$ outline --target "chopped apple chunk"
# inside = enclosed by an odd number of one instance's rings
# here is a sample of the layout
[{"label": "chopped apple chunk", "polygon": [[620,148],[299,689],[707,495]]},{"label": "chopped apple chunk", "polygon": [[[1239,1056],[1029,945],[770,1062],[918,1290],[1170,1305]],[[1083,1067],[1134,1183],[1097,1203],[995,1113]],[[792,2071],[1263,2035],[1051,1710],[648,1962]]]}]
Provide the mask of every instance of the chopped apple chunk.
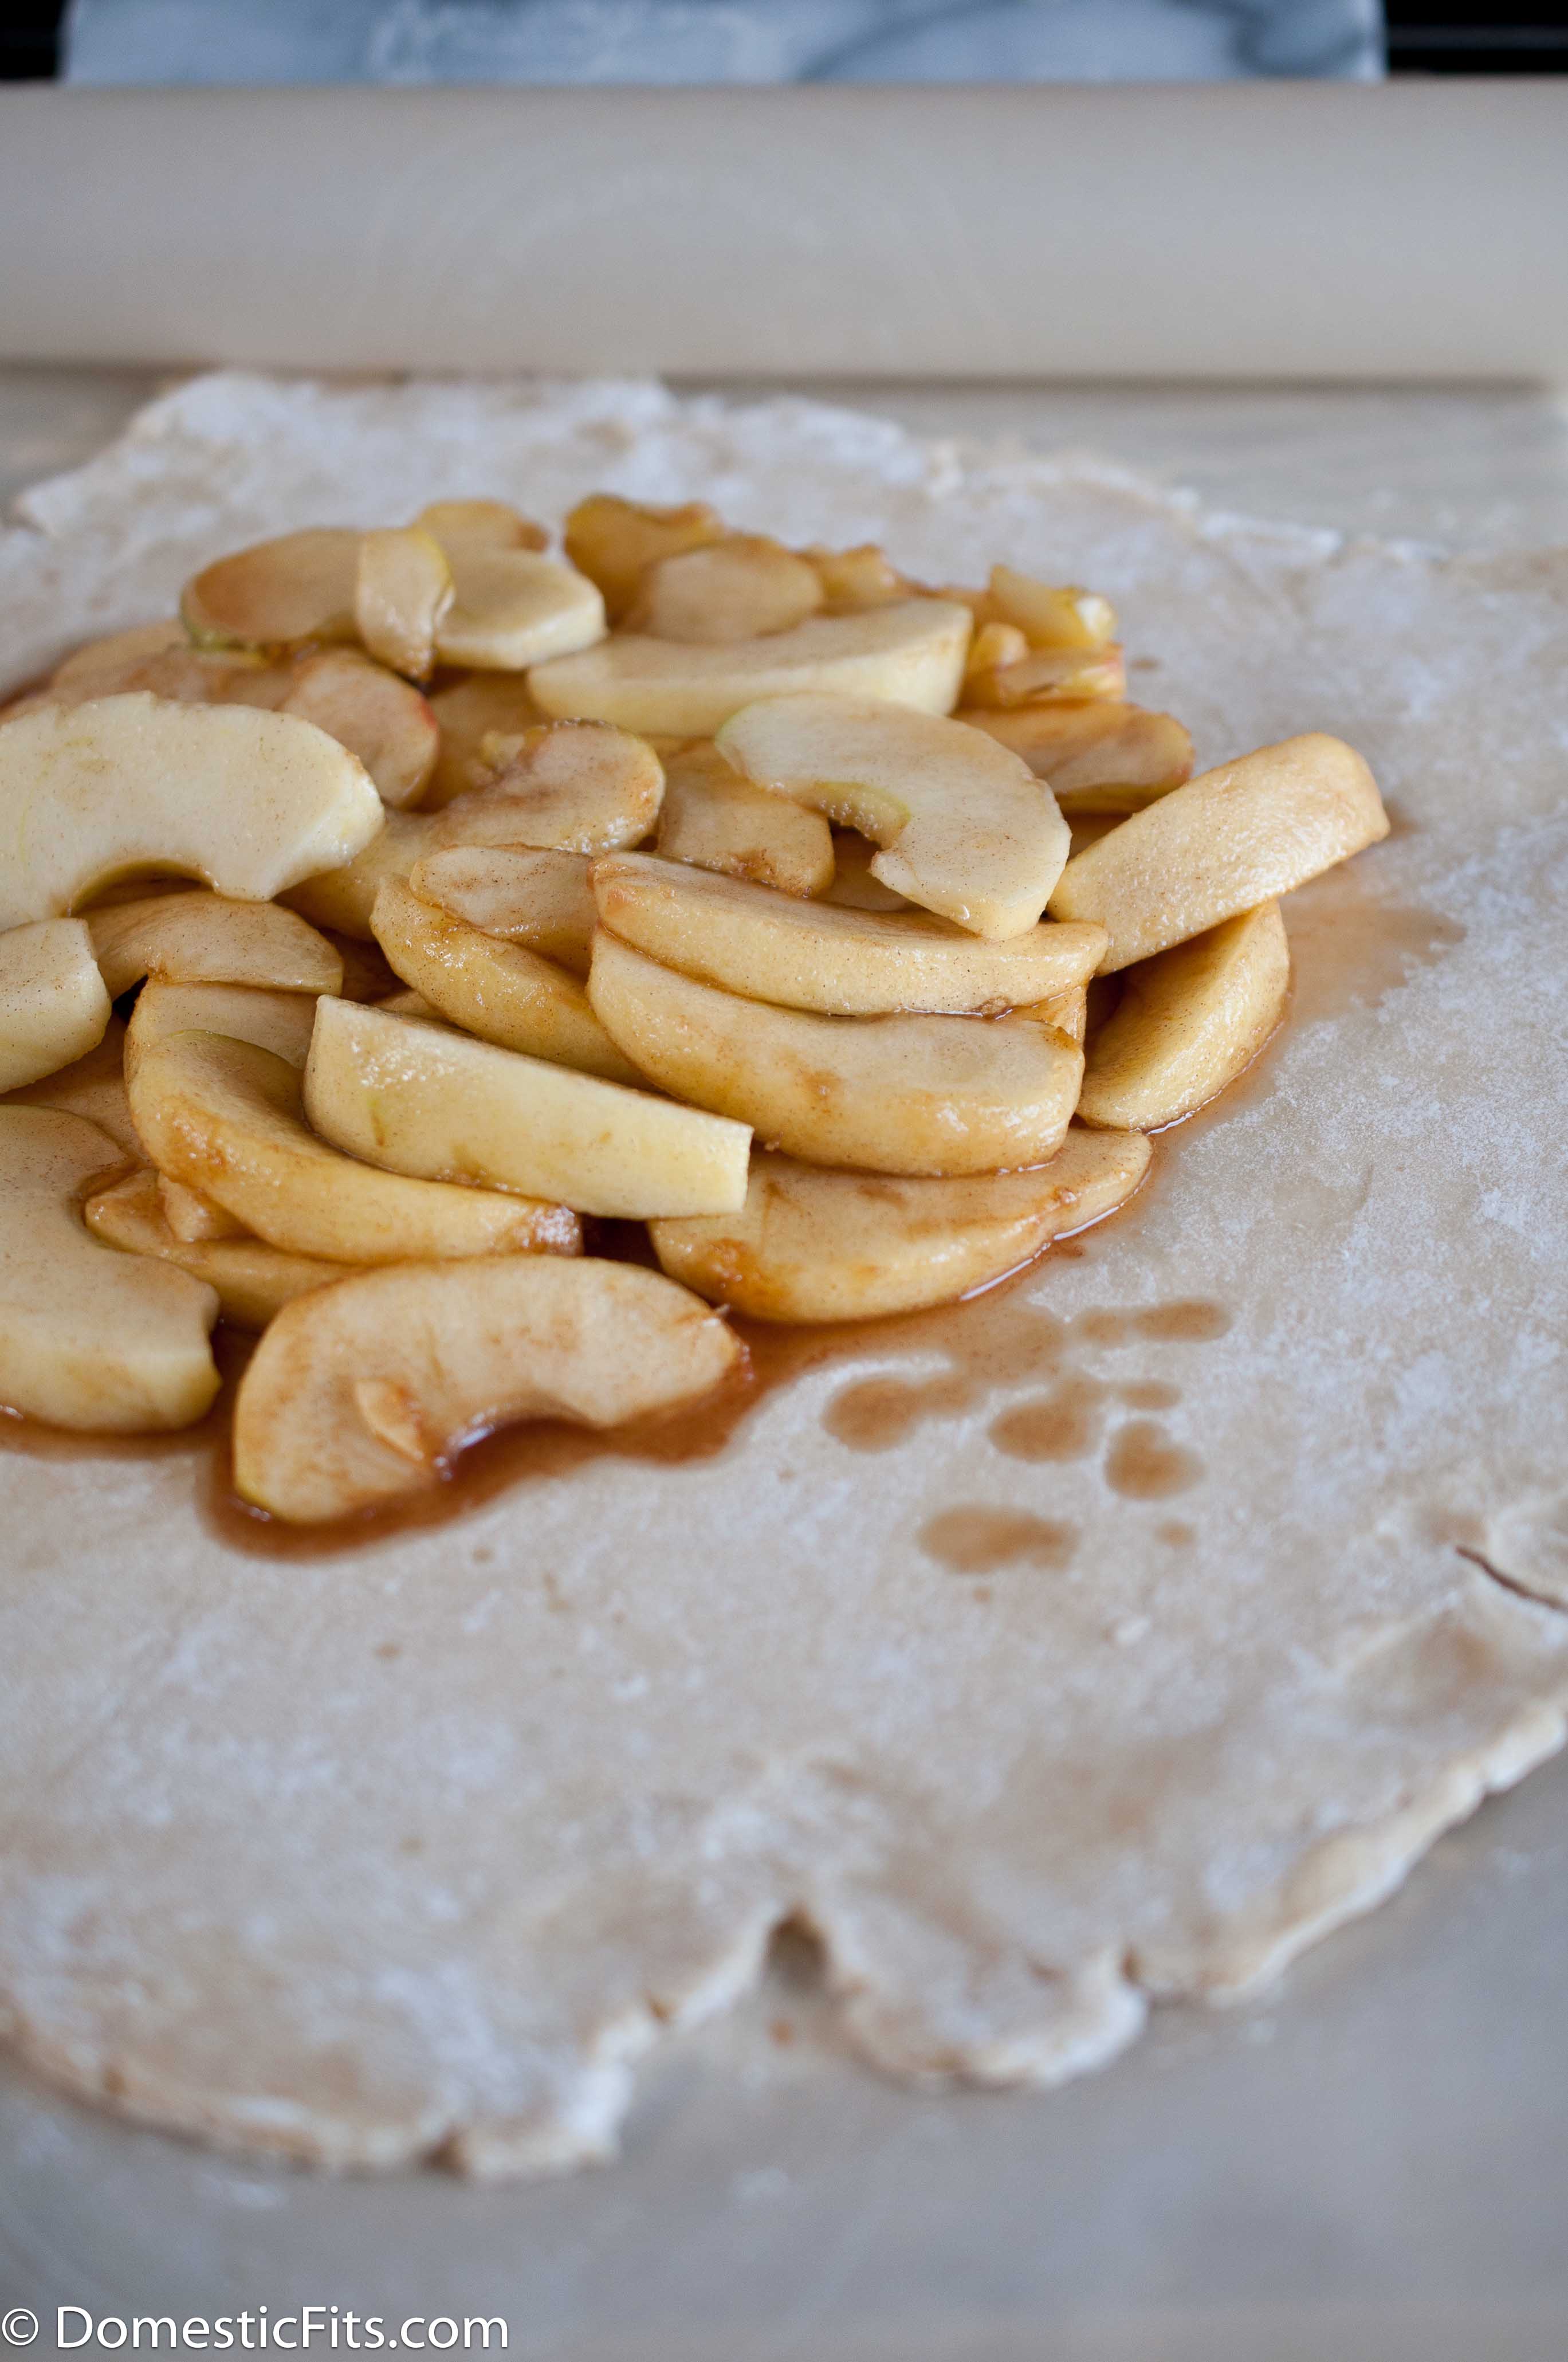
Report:
[{"label": "chopped apple chunk", "polygon": [[693,644],[734,643],[793,628],[821,609],[823,596],[820,577],[809,562],[767,536],[733,535],[719,542],[657,560],[646,572],[626,627],[661,639]]},{"label": "chopped apple chunk", "polygon": [[728,538],[728,528],[707,502],[696,502],[670,508],[640,503],[611,494],[597,493],[578,503],[566,519],[563,546],[569,560],[600,588],[611,623],[619,624],[632,606],[646,569],[662,559]]},{"label": "chopped apple chunk", "polygon": [[360,534],[348,528],[310,528],[262,542],[215,561],[187,582],[180,602],[185,630],[199,646],[271,648],[305,641],[352,640],[356,632],[354,608]]},{"label": "chopped apple chunk", "polygon": [[1117,826],[1070,861],[1050,900],[1052,916],[1101,923],[1111,939],[1099,973],[1121,970],[1277,897],[1387,834],[1388,822],[1372,775],[1363,757],[1341,740],[1309,733],[1255,751],[1192,779]]},{"label": "chopped apple chunk", "polygon": [[833,883],[834,866],[832,833],[822,814],[756,788],[726,761],[711,741],[698,740],[665,758],[665,796],[659,817],[657,848],[663,859],[711,870],[801,897],[819,895]]},{"label": "chopped apple chunk", "polygon": [[244,901],[204,892],[181,892],[92,911],[84,921],[107,993],[116,999],[149,974],[172,983],[226,983],[305,993],[340,990],[344,964],[330,944],[303,919],[275,904]]},{"label": "chopped apple chunk", "polygon": [[635,731],[712,737],[732,715],[760,699],[831,691],[945,714],[956,701],[971,625],[968,610],[953,602],[920,598],[834,617],[814,616],[793,629],[718,646],[682,645],[627,632],[580,656],[535,667],[528,682],[536,701],[553,715],[600,720]]},{"label": "chopped apple chunk", "polygon": [[756,784],[814,808],[879,844],[872,873],[897,892],[978,935],[999,941],[1035,926],[1067,859],[1070,833],[1049,792],[1012,752],[958,723],[866,698],[802,696],[767,700],[739,712],[718,734],[720,751]]},{"label": "chopped apple chunk", "polygon": [[113,697],[71,708],[47,708],[0,726],[0,927],[66,913],[111,879],[138,871],[191,872],[222,894],[264,901],[304,877],[347,861],[367,844],[383,824],[383,805],[359,762],[324,733],[295,717],[247,708],[175,704],[142,693]]},{"label": "chopped apple chunk", "polygon": [[879,1318],[955,1300],[999,1279],[1035,1257],[1052,1241],[1102,1219],[1133,1194],[1148,1167],[1150,1148],[1139,1133],[1091,1133],[1074,1127],[1051,1161],[1029,1170],[958,1178],[897,1178],[880,1174],[825,1171],[764,1150],[754,1151],[745,1205],[738,1215],[655,1221],[649,1230],[662,1269],[707,1298],[762,1321],[813,1323]]},{"label": "chopped apple chunk", "polygon": [[97,1175],[107,1177],[125,1162],[119,1147],[91,1121],[65,1111],[12,1105],[0,1109],[0,1404],[55,1425],[90,1431],[149,1432],[182,1428],[204,1417],[219,1384],[207,1339],[219,1308],[215,1292],[182,1272],[116,1255],[89,1235],[79,1212],[84,1189]]},{"label": "chopped apple chunk", "polygon": [[284,1252],[240,1231],[220,1238],[185,1240],[177,1235],[160,1202],[164,1184],[161,1177],[144,1168],[89,1198],[83,1210],[87,1228],[99,1241],[126,1253],[152,1258],[179,1268],[216,1293],[223,1318],[243,1330],[263,1330],[282,1308],[296,1297],[345,1276],[358,1266]]},{"label": "chopped apple chunk", "polygon": [[1078,1095],[1083,1052],[1048,1028],[1025,1021],[945,1016],[832,1017],[747,1000],[666,968],[602,930],[596,937],[588,993],[604,1028],[646,1076],[683,1099],[754,1127],[763,1141],[809,1163],[911,1175],[973,1174],[1043,1163],[1058,1149]]},{"label": "chopped apple chunk", "polygon": [[400,881],[389,880],[380,889],[372,913],[374,931],[395,973],[439,1015],[487,1043],[634,1086],[643,1079],[595,1019],[581,983],[555,962],[521,944],[502,941],[422,899]]},{"label": "chopped apple chunk", "polygon": [[458,1181],[558,1198],[582,1213],[635,1219],[660,1213],[733,1210],[744,1201],[749,1131],[742,1124],[410,1019],[343,1002],[323,1000],[318,1014],[306,1077],[305,1104],[315,1131],[353,1155],[434,1187]]},{"label": "chopped apple chunk", "polygon": [[[304,1120],[300,1076],[287,1061],[250,1043],[209,1032],[170,1034],[132,1059],[127,1077],[133,1120],[158,1168],[215,1199],[258,1237],[282,1250],[331,1261],[373,1264],[513,1252],[577,1253],[581,1236],[575,1217],[561,1205],[401,1175],[341,1153],[310,1131]],[[369,1019],[380,1016],[355,1003],[323,1003]]]},{"label": "chopped apple chunk", "polygon": [[359,636],[369,654],[414,681],[424,682],[435,668],[436,634],[454,599],[453,575],[445,550],[430,530],[416,526],[368,531],[359,544],[354,613]]},{"label": "chopped apple chunk", "polygon": [[89,930],[81,920],[60,918],[13,926],[0,933],[0,1092],[38,1082],[81,1059],[102,1039],[111,1014],[111,996],[99,971]]},{"label": "chopped apple chunk", "polygon": [[375,1509],[436,1486],[460,1448],[478,1434],[526,1418],[552,1418],[608,1429],[699,1399],[712,1391],[738,1362],[740,1349],[725,1326],[698,1297],[657,1274],[619,1264],[508,1257],[460,1266],[414,1266],[350,1278],[282,1312],[266,1334],[241,1383],[235,1423],[235,1482],[244,1499],[290,1522],[316,1522]]},{"label": "chopped apple chunk", "polygon": [[1124,814],[1137,811],[1188,780],[1194,752],[1188,733],[1174,716],[1119,702],[1093,701],[1028,706],[1005,712],[974,709],[956,716],[1016,751],[1051,789],[1061,810],[1070,820],[1083,815]]},{"label": "chopped apple chunk", "polygon": [[995,943],[922,911],[875,913],[800,900],[760,886],[635,854],[607,855],[593,866],[592,882],[602,922],[620,938],[663,964],[749,999],[837,1015],[874,1015],[902,1011],[997,1014],[1088,980],[1105,948],[1102,930],[1047,923]]},{"label": "chopped apple chunk", "polygon": [[1290,965],[1286,932],[1277,902],[1269,902],[1127,969],[1119,1007],[1098,1033],[1088,1057],[1078,1114],[1086,1123],[1143,1131],[1174,1122],[1215,1098],[1248,1065],[1280,1021],[1288,993]]}]

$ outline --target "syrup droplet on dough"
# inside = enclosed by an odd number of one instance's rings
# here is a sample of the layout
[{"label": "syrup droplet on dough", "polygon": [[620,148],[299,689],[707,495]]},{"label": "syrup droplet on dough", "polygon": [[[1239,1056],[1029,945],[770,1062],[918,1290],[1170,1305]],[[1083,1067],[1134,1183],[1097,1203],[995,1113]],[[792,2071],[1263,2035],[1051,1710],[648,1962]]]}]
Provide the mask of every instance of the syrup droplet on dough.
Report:
[{"label": "syrup droplet on dough", "polygon": [[1126,1498],[1155,1501],[1188,1489],[1202,1476],[1202,1462],[1191,1450],[1171,1441],[1163,1429],[1152,1419],[1131,1420],[1113,1435],[1105,1464],[1105,1477],[1112,1489]]},{"label": "syrup droplet on dough", "polygon": [[1079,1539],[1077,1528],[1029,1513],[976,1505],[961,1505],[936,1515],[922,1529],[919,1538],[922,1550],[949,1570],[960,1573],[982,1573],[1025,1561],[1052,1572],[1061,1572],[1070,1563]]}]

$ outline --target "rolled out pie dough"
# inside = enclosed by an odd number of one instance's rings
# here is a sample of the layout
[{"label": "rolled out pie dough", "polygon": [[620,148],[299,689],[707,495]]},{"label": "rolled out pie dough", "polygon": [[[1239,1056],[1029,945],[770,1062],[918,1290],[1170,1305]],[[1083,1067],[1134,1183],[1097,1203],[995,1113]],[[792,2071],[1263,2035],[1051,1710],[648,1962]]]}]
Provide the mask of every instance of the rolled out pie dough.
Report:
[{"label": "rolled out pie dough", "polygon": [[[217,375],[160,402],[92,467],[34,492],[0,547],[6,667],[18,681],[81,637],[163,612],[197,562],[261,534],[326,520],[396,521],[442,493],[495,492],[552,520],[590,487],[687,499],[794,540],[879,541],[923,579],[973,579],[995,558],[1107,590],[1121,608],[1135,695],[1187,720],[1204,762],[1309,727],[1339,732],[1370,757],[1397,818],[1391,841],[1286,908],[1302,969],[1295,1020],[1234,1110],[1157,1141],[1154,1181],[1126,1216],[1015,1287],[1005,1319],[1058,1323],[1065,1360],[955,1385],[950,1352],[1003,1316],[980,1305],[856,1344],[763,1398],[717,1456],[673,1467],[607,1456],[376,1545],[292,1562],[240,1553],[203,1521],[195,1456],[0,1460],[0,2026],[68,2084],[160,2123],[338,2165],[391,2165],[439,2151],[470,2171],[544,2170],[611,2149],[639,2053],[745,1985],[781,1920],[809,1920],[863,2049],[895,2070],[1048,2081],[1105,2061],[1136,2036],[1152,1998],[1234,1994],[1387,1891],[1440,1830],[1561,1744],[1568,1690],[1562,1132],[1568,859],[1568,553],[1474,564],[1220,518],[1105,469],[923,446],[887,425],[787,400],[739,411],[638,385],[328,390]],[[878,1383],[911,1414],[874,1439],[844,1397]],[[1159,1308],[1214,1305],[1202,1342]]]}]

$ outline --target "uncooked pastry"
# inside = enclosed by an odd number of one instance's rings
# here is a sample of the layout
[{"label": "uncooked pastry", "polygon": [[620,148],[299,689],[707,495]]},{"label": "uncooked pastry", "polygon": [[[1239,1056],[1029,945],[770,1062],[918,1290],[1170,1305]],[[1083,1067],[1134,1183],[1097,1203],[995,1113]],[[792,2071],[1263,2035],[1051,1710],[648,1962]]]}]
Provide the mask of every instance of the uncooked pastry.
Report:
[{"label": "uncooked pastry", "polygon": [[27,2054],[76,2088],[158,2122],[337,2164],[387,2165],[438,2152],[467,2171],[546,2170],[611,2150],[639,2053],[743,1988],[786,1915],[816,1927],[855,2041],[897,2071],[1048,2081],[1106,2060],[1136,2035],[1153,1997],[1233,1995],[1388,1890],[1436,1834],[1562,1742],[1568,1683],[1561,1153],[1568,557],[1460,562],[1233,521],[1088,465],[958,455],[866,418],[784,400],[737,412],[639,385],[322,390],[218,375],[170,396],[92,467],[33,493],[0,548],[0,612],[18,680],[85,635],[168,612],[181,579],[205,557],[324,514],[399,514],[478,483],[547,516],[602,482],[659,502],[711,492],[737,521],[798,542],[880,540],[922,579],[976,579],[997,556],[1103,588],[1121,608],[1138,693],[1189,722],[1201,764],[1319,725],[1366,752],[1397,818],[1391,841],[1285,906],[1299,968],[1296,1012],[1264,1069],[1222,1116],[1156,1143],[1154,1180],[1128,1215],[994,1301],[857,1336],[757,1404],[717,1455],[675,1466],[610,1455],[498,1494],[449,1524],[300,1562],[247,1556],[203,1523],[199,1458],[6,1459],[0,1735],[0,2019]]}]

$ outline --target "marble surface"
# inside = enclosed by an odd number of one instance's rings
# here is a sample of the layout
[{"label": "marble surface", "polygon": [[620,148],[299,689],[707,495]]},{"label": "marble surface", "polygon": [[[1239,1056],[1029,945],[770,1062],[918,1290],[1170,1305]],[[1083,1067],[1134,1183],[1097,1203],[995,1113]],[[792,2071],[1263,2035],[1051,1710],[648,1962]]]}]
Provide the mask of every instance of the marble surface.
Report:
[{"label": "marble surface", "polygon": [[855,82],[1201,81],[1257,75],[1373,79],[1383,70],[1381,0],[272,0],[263,8],[237,0],[73,0],[64,32],[65,78],[80,83],[484,83],[661,84],[812,81]]},{"label": "marble surface", "polygon": [[[1568,2350],[1562,1961],[1568,1940],[1568,1757],[1448,1838],[1398,1897],[1303,1960],[1282,1995],[1244,2012],[1165,2012],[1135,2060],[1051,2095],[909,2094],[836,2054],[806,1962],[782,1958],[737,2015],[672,2047],[644,2081],[620,2167],[533,2188],[468,2189],[436,2174],[336,2182],[235,2162],[77,2107],[0,2056],[0,2309],[80,2304],[102,2315],[339,2303],[372,2312],[502,2315],[529,2362],[1538,2362]],[[932,433],[1089,448],[1240,510],[1491,551],[1568,539],[1568,414],[1547,393],[1115,388],[947,390],[930,386],[834,391]],[[148,375],[0,371],[0,484],[6,491],[86,458],[153,388]]]}]

